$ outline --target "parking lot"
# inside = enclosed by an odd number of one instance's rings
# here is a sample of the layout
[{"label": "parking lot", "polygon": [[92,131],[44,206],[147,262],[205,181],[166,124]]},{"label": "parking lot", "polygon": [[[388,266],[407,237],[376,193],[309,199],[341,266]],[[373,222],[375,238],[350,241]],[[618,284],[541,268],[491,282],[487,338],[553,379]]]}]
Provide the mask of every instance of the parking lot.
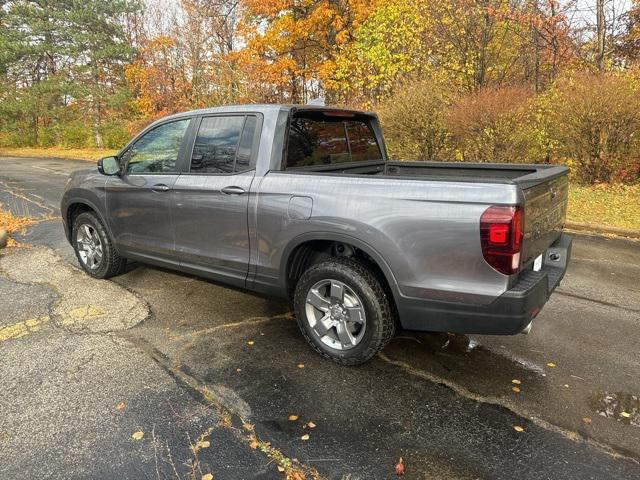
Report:
[{"label": "parking lot", "polygon": [[133,263],[127,273],[110,281],[92,280],[80,271],[59,219],[58,204],[68,171],[92,165],[70,160],[0,158],[0,204],[4,210],[43,219],[18,238],[22,246],[0,252],[0,478],[206,478],[225,479],[280,478],[376,479],[393,478],[401,457],[407,479],[529,478],[640,478],[640,242],[581,235],[575,237],[572,262],[564,282],[535,322],[531,335],[508,337],[472,336],[400,332],[383,353],[362,367],[341,367],[319,357],[304,343],[287,303],[230,289],[193,277]]}]

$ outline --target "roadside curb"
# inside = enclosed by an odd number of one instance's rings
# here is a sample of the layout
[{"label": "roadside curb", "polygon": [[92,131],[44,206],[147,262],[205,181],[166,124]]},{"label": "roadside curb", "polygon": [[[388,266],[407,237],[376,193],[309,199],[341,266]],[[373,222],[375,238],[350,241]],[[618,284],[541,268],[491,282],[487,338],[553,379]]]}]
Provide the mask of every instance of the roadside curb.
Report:
[{"label": "roadside curb", "polygon": [[566,228],[579,231],[592,232],[592,233],[613,235],[630,238],[640,239],[640,230],[628,229],[617,227],[606,226],[598,224],[585,222],[580,222],[566,221],[565,226]]},{"label": "roadside curb", "polygon": [[1,228],[0,229],[0,249],[5,247],[7,245],[8,241],[8,234],[6,230]]}]

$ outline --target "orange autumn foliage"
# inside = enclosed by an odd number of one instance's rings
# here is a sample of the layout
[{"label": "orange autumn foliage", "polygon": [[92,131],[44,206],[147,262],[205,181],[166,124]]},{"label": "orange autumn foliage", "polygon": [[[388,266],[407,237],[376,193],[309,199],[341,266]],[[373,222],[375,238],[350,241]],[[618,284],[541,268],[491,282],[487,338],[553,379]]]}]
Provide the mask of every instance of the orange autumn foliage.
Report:
[{"label": "orange autumn foliage", "polygon": [[143,116],[148,119],[155,119],[188,108],[190,104],[189,95],[191,85],[182,68],[179,52],[176,48],[176,40],[167,36],[159,36],[146,42],[136,60],[125,68],[125,77],[135,94],[134,105]]},{"label": "orange autumn foliage", "polygon": [[305,102],[323,93],[322,84],[332,77],[335,71],[334,57],[341,47],[349,41],[352,33],[374,8],[378,0],[306,0],[302,1],[284,0],[244,0],[244,15],[238,27],[238,33],[244,39],[245,47],[236,54],[238,64],[245,74],[249,97],[268,101],[295,102]]}]

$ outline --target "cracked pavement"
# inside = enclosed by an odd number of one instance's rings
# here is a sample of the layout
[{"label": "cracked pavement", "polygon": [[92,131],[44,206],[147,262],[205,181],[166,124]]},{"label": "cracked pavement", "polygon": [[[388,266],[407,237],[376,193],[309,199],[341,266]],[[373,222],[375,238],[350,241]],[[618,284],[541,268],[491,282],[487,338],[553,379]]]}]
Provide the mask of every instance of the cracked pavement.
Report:
[{"label": "cracked pavement", "polygon": [[[283,478],[276,464],[298,459],[291,465],[311,478],[315,469],[324,479],[394,479],[393,465],[402,456],[408,478],[621,478],[640,478],[640,353],[637,347],[640,336],[640,243],[583,236],[575,238],[573,260],[564,283],[539,316],[529,336],[500,337],[402,333],[379,356],[363,367],[343,368],[319,358],[304,343],[286,303],[254,296],[189,276],[136,264],[114,281],[93,281],[79,270],[70,246],[66,242],[58,219],[34,224],[20,240],[34,247],[3,250],[0,256],[0,478],[199,478],[210,471],[216,479]],[[54,218],[67,171],[92,165],[63,160],[1,158],[0,163],[0,204],[14,212]],[[198,450],[196,462],[191,444],[208,431],[210,447]],[[135,431],[144,431],[143,440],[132,440]],[[514,378],[521,392],[512,392]]]}]

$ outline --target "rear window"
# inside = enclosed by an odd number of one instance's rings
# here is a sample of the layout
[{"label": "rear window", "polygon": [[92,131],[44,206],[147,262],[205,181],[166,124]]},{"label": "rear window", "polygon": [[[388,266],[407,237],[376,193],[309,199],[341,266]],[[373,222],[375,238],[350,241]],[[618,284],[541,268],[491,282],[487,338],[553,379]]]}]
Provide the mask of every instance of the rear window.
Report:
[{"label": "rear window", "polygon": [[294,117],[290,126],[287,153],[286,167],[291,168],[339,164],[359,161],[382,160],[382,154],[368,117],[360,116],[347,117],[343,116],[332,116],[321,113],[312,112]]}]

